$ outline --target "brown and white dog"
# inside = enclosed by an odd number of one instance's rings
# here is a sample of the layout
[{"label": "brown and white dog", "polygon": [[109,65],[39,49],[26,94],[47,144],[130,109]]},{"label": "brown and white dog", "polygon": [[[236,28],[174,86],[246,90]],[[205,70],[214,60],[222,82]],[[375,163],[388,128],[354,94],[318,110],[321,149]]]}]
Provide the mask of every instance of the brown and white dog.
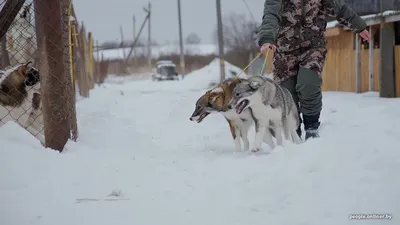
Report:
[{"label": "brown and white dog", "polygon": [[19,107],[26,99],[28,95],[26,88],[29,86],[33,86],[40,81],[40,76],[38,70],[29,65],[33,62],[29,61],[29,62],[14,67],[6,70],[2,75],[0,81],[0,105],[4,106]]},{"label": "brown and white dog", "polygon": [[[231,105],[232,99],[232,93],[237,84],[238,84],[245,79],[237,79],[229,79],[220,84],[216,87],[208,91],[196,101],[195,109],[190,118],[191,121],[195,121],[198,123],[202,122],[204,118],[213,113],[221,113],[226,119],[228,121],[231,133],[234,140],[236,151],[242,151],[240,138],[242,139],[245,151],[249,150],[248,130],[254,123],[254,117],[250,108],[239,114],[236,111]],[[271,135],[265,135],[263,140],[273,149],[275,146],[271,136],[275,136],[273,124],[269,124],[268,131]]]},{"label": "brown and white dog", "polygon": [[38,70],[31,66],[31,61],[11,67],[4,70],[0,71],[0,126],[8,121],[14,121],[36,136],[43,131],[43,122],[41,106],[42,104],[40,92],[40,75]]}]

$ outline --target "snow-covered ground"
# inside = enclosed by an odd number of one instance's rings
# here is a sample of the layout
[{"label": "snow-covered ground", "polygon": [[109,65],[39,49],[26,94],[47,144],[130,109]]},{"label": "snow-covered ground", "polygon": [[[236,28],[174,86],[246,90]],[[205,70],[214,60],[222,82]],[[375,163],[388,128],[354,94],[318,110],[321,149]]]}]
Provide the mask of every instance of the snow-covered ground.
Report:
[{"label": "snow-covered ground", "polygon": [[[228,125],[221,115],[211,115],[200,124],[188,121],[197,99],[204,91],[193,89],[193,83],[199,80],[189,78],[179,82],[157,82],[127,79],[124,83],[110,78],[106,84],[93,90],[90,99],[79,100],[77,107],[80,138],[77,142],[68,142],[66,151],[62,153],[44,149],[36,139],[11,121],[0,128],[0,224],[9,225],[178,225],[299,225],[400,224],[400,203],[399,199],[400,145],[400,99],[379,99],[376,94],[324,93],[323,125],[320,138],[296,146],[289,143],[270,152],[265,144],[264,151],[256,154],[247,152],[235,153]],[[366,220],[356,222],[348,219],[349,214],[368,214],[372,213],[391,214],[392,220]],[[255,131],[250,130],[251,142]]]}]

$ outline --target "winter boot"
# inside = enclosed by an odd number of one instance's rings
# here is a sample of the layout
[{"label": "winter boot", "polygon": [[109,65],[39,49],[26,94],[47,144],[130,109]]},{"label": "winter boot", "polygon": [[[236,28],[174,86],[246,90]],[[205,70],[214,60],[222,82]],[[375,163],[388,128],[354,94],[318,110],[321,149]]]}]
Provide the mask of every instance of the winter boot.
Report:
[{"label": "winter boot", "polygon": [[308,140],[310,138],[317,138],[319,137],[319,133],[318,130],[320,125],[319,118],[320,115],[318,113],[317,115],[311,116],[307,116],[303,115],[304,124],[306,135],[305,134],[305,139]]}]

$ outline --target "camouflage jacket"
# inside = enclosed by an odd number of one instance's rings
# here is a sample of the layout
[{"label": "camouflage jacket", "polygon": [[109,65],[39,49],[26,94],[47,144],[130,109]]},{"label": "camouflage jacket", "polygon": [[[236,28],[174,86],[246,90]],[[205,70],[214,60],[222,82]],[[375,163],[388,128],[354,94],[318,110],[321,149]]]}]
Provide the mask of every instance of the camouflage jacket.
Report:
[{"label": "camouflage jacket", "polygon": [[366,23],[350,8],[346,4],[344,0],[265,0],[263,17],[258,39],[258,43],[261,47],[263,43],[272,43],[276,44],[278,51],[285,52],[291,51],[303,48],[322,47],[326,46],[326,40],[324,35],[326,28],[328,17],[334,17],[340,24],[349,28],[354,32],[358,33],[366,28]]}]

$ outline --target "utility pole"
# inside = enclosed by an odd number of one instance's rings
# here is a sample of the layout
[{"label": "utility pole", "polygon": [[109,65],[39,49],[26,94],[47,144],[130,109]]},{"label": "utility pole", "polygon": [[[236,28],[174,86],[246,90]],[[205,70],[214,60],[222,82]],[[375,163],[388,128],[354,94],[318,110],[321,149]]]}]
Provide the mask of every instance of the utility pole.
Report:
[{"label": "utility pole", "polygon": [[180,66],[182,77],[184,77],[185,73],[185,67],[184,50],[183,46],[182,29],[181,12],[181,1],[179,0],[177,0],[178,4],[178,17],[179,29],[179,33],[180,51]]},{"label": "utility pole", "polygon": [[100,51],[100,46],[98,40],[96,40],[96,44],[97,54],[97,60],[100,60],[100,56],[99,53],[100,55],[99,49]]},{"label": "utility pole", "polygon": [[138,34],[137,34],[135,39],[130,48],[131,48],[126,58],[125,59],[124,65],[127,66],[129,60],[128,60],[130,57],[134,49],[135,48],[138,41],[138,37],[139,38],[146,23],[149,18],[149,14],[147,8],[143,8],[146,13],[147,11],[147,14],[139,30]]},{"label": "utility pole", "polygon": [[[136,37],[136,19],[134,14],[133,17],[133,37],[132,41],[134,41]],[[134,65],[136,68],[137,63],[136,54],[136,48],[133,49],[134,59]]]},{"label": "utility pole", "polygon": [[386,10],[390,10],[389,2],[384,3],[383,0],[380,0],[381,21],[380,22],[381,27],[380,34],[380,93],[380,97],[392,98],[396,96],[395,81],[394,58],[394,37],[395,35],[393,23],[385,23],[384,18],[383,12]]},{"label": "utility pole", "polygon": [[149,1],[148,6],[148,63],[151,70],[152,67],[152,59],[151,42],[151,4]]},{"label": "utility pole", "polygon": [[219,50],[220,66],[220,80],[222,83],[225,79],[225,72],[224,53],[223,32],[222,22],[221,9],[221,0],[216,0],[217,17],[218,35]]},{"label": "utility pole", "polygon": [[124,39],[122,25],[120,25],[120,29],[121,41],[121,46],[123,54],[124,59],[126,56],[125,57],[124,43]]}]

